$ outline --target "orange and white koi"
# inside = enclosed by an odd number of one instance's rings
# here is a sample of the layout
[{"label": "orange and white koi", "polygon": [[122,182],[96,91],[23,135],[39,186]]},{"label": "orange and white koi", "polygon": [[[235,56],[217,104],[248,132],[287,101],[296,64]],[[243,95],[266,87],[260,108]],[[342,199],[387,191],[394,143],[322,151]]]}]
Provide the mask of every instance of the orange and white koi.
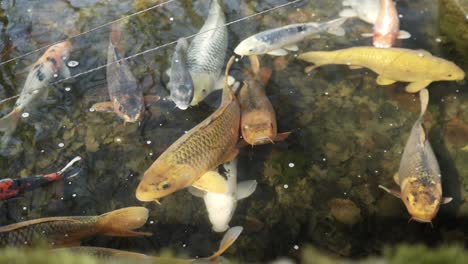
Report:
[{"label": "orange and white koi", "polygon": [[45,53],[41,56],[33,66],[28,75],[24,86],[17,101],[16,102],[13,110],[7,115],[0,119],[0,131],[5,132],[5,136],[10,136],[15,130],[20,116],[23,111],[28,109],[38,100],[44,100],[47,98],[48,92],[47,86],[52,79],[58,77],[59,74],[66,78],[70,77],[70,72],[65,62],[69,57],[71,44],[68,40],[49,47]]}]

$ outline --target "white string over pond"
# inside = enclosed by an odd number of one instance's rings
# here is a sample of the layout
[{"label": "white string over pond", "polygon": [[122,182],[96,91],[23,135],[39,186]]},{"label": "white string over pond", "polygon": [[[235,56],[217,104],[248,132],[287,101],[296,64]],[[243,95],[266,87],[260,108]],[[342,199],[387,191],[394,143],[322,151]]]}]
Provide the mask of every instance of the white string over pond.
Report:
[{"label": "white string over pond", "polygon": [[[145,54],[151,52],[158,50],[177,43],[177,40],[155,47],[151,48],[135,54],[122,58],[113,62],[102,65],[91,69],[57,81],[50,84],[51,85],[55,85],[74,78],[94,72],[107,67],[107,66],[124,61],[132,59]],[[249,19],[275,10],[281,8],[294,4],[304,0],[295,0],[282,4],[278,5],[260,12],[237,19],[226,23],[220,26],[216,27],[184,37],[185,39],[189,39],[201,34],[203,34],[217,29],[222,27],[227,26]],[[20,96],[20,94],[1,100],[0,103],[1,104],[8,101]],[[114,21],[119,21],[127,18],[133,15],[133,14]],[[168,3],[175,0],[171,0],[158,5],[160,6],[165,3]],[[136,12],[141,14],[144,10]],[[112,24],[112,22],[105,24],[108,25]],[[31,93],[35,92],[34,89]],[[149,8],[155,8],[155,6]],[[150,9],[144,9],[147,11]],[[81,33],[82,35],[86,33]],[[99,27],[102,28],[103,26]]]}]

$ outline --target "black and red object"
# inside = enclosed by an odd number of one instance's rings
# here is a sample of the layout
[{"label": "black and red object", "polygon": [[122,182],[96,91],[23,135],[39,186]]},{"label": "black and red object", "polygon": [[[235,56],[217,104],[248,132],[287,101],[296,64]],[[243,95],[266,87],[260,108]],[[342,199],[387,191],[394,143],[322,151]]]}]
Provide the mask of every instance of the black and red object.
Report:
[{"label": "black and red object", "polygon": [[77,156],[72,160],[62,169],[60,171],[44,175],[39,175],[27,177],[26,178],[14,179],[8,178],[0,180],[0,200],[12,198],[23,192],[33,190],[40,187],[52,182],[59,180],[63,178],[70,178],[76,176],[79,172],[80,168],[70,169],[74,163],[81,160],[81,157]]}]

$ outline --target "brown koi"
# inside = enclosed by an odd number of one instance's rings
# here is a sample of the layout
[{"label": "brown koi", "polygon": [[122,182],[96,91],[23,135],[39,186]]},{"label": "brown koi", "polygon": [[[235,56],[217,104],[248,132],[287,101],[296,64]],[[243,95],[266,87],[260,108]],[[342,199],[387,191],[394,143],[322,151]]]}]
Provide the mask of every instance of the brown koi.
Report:
[{"label": "brown koi", "polygon": [[151,233],[131,231],[144,225],[148,217],[148,210],[143,207],[128,207],[106,213],[99,216],[85,216],[55,217],[36,219],[0,227],[0,246],[35,246],[39,240],[46,240],[52,246],[75,246],[79,245],[81,239],[99,234],[110,236],[130,237],[139,236],[150,236]]},{"label": "brown koi", "polygon": [[239,104],[231,89],[227,83],[227,75],[234,60],[234,55],[230,60],[226,69],[226,81],[223,90],[223,95],[221,105],[215,112],[176,141],[158,158],[144,174],[143,178],[138,187],[136,193],[136,197],[141,201],[154,201],[160,198],[191,185],[201,189],[208,189],[213,192],[220,193],[226,192],[227,188],[224,178],[219,178],[217,173],[211,173],[211,171],[223,163],[233,159],[238,154],[238,149],[236,145],[239,139],[240,109]]},{"label": "brown koi", "polygon": [[271,75],[271,69],[265,68],[260,69],[260,63],[258,57],[254,55],[249,56],[251,64],[251,71],[246,73],[246,78],[245,85],[240,91],[238,97],[241,108],[241,131],[243,139],[250,145],[259,145],[283,140],[289,136],[290,132],[277,134],[277,125],[275,112],[271,103],[266,95],[264,87],[267,83]]}]

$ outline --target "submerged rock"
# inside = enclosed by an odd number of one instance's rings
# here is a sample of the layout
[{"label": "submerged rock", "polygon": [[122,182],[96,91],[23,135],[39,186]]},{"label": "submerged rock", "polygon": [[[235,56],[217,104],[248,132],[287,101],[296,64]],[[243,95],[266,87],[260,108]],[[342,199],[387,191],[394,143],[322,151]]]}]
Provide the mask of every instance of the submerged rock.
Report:
[{"label": "submerged rock", "polygon": [[330,213],[337,221],[350,226],[354,225],[361,220],[361,211],[359,207],[352,201],[348,199],[335,198],[328,202],[330,209]]}]

